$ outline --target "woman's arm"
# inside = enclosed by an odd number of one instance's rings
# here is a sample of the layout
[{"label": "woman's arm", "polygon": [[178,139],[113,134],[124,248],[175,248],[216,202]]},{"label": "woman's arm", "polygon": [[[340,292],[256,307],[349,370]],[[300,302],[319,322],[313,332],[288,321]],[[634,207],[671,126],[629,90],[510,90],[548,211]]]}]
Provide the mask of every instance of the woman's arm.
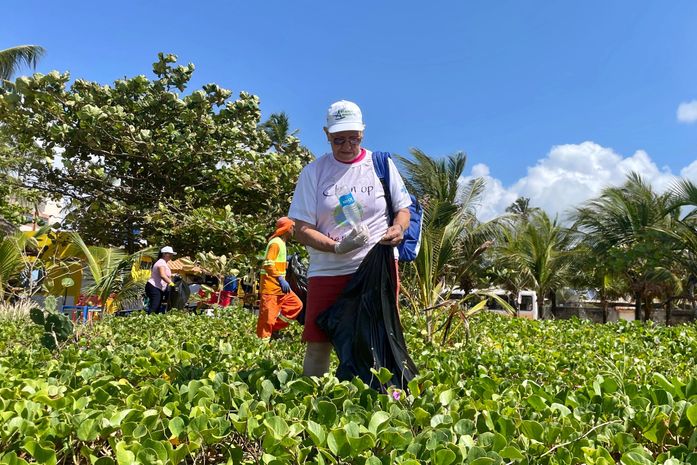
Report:
[{"label": "woman's arm", "polygon": [[166,265],[159,265],[158,269],[161,279],[165,281],[168,285],[172,283],[172,281],[167,275],[168,266]]},{"label": "woman's arm", "polygon": [[380,244],[395,246],[398,246],[403,240],[404,231],[408,228],[410,220],[410,213],[408,208],[404,208],[397,211],[392,226],[389,227],[386,233],[381,240]]},{"label": "woman's arm", "polygon": [[297,241],[306,246],[308,246],[320,251],[329,252],[334,253],[337,242],[333,240],[317,230],[314,225],[299,220],[295,220],[295,237]]}]

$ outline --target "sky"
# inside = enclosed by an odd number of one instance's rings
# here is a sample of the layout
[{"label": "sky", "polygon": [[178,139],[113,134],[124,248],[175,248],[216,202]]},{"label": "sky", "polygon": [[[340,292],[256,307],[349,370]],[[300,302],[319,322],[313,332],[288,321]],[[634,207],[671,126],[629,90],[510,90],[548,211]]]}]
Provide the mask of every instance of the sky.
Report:
[{"label": "sky", "polygon": [[286,111],[302,143],[318,156],[329,149],[322,129],[329,104],[344,98],[360,104],[366,125],[364,146],[407,156],[413,146],[437,158],[463,150],[468,156],[463,180],[484,175],[488,187],[479,209],[480,219],[493,218],[520,196],[529,197],[531,205],[562,216],[609,185],[620,185],[630,171],[638,171],[659,190],[667,189],[676,177],[697,178],[697,1],[632,0],[567,2],[555,1],[386,1],[322,2],[268,0],[263,2],[217,1],[51,1],[23,0],[3,9],[0,49],[29,42],[48,49],[36,71],[70,71],[71,76],[108,84],[117,79],[143,74],[152,78],[152,65],[160,51],[178,55],[180,63],[194,63],[196,68],[189,91],[212,81],[235,92],[246,91],[260,96],[263,119],[275,112]]}]

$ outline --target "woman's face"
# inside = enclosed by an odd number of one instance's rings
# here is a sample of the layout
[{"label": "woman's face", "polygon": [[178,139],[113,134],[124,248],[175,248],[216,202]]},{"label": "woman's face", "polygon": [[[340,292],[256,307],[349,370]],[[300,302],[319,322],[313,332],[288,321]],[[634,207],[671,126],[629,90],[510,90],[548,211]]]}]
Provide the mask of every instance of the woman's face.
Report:
[{"label": "woman's face", "polygon": [[170,261],[172,258],[172,254],[170,253],[164,253],[162,258],[166,261]]},{"label": "woman's face", "polygon": [[332,149],[332,153],[337,160],[348,162],[353,160],[360,154],[361,148],[360,144],[363,136],[363,131],[344,131],[332,133],[328,133],[325,128],[325,132]]}]

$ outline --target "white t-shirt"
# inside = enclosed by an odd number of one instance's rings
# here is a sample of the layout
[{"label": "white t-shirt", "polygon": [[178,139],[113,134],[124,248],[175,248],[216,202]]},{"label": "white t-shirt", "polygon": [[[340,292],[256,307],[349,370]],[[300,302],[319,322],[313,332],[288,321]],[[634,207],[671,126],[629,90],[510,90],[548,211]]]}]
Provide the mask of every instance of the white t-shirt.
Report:
[{"label": "white t-shirt", "polygon": [[[366,245],[352,252],[341,255],[317,250],[311,247],[307,247],[310,257],[308,277],[323,276],[340,276],[354,273],[370,250],[384,235],[389,227],[383,186],[374,169],[371,151],[367,151],[362,161],[348,164],[337,161],[331,153],[325,154],[305,167],[302,171],[295,189],[288,216],[315,226],[317,230],[338,242],[352,230],[344,215],[335,192],[337,184],[343,184],[350,188],[357,203],[362,212],[363,223],[370,229],[370,240]],[[393,162],[389,160],[390,186],[393,208],[395,212],[411,205],[411,200],[403,181]]]}]

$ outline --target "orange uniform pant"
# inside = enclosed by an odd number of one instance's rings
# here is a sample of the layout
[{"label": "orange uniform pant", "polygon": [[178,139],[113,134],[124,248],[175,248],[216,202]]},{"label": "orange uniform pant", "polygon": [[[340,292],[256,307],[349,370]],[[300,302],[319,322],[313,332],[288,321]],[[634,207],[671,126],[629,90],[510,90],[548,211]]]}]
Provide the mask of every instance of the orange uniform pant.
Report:
[{"label": "orange uniform pant", "polygon": [[287,319],[291,320],[297,317],[301,311],[303,306],[302,301],[293,291],[280,295],[275,295],[261,294],[260,307],[258,316],[256,333],[258,337],[263,338],[270,337],[272,333],[288,326],[289,323],[280,318],[281,315]]}]

